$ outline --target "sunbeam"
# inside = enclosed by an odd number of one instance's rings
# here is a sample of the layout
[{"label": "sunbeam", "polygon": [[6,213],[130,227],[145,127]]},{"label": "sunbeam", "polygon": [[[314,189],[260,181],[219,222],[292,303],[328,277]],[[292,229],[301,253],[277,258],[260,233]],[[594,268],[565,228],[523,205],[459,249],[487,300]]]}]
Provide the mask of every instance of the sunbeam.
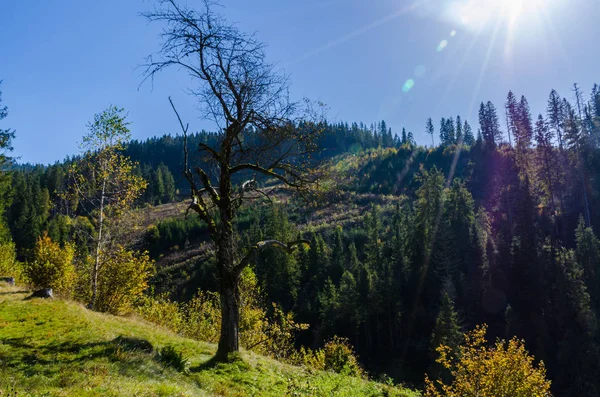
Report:
[{"label": "sunbeam", "polygon": [[365,25],[340,37],[337,38],[330,41],[324,45],[306,53],[294,61],[290,62],[291,65],[305,60],[345,43],[370,31],[394,20],[402,15],[412,12],[432,1],[433,0],[427,0],[425,1],[417,1],[405,7],[399,9],[395,12]]}]

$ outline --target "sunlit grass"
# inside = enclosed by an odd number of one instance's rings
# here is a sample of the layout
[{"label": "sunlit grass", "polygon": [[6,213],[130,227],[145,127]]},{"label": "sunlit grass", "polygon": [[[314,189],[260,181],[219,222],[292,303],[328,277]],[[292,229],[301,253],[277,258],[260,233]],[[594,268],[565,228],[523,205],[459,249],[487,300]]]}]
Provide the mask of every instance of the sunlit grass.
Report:
[{"label": "sunlit grass", "polygon": [[[210,360],[216,349],[215,345],[183,338],[168,331],[134,318],[118,317],[92,312],[75,303],[59,300],[24,300],[29,294],[17,288],[2,286],[0,290],[0,391],[5,393],[14,386],[19,396],[223,396],[282,396],[286,395],[345,396],[370,395],[413,396],[418,395],[410,391],[360,379],[293,366],[247,352],[241,353],[241,359],[228,364],[209,365]],[[183,374],[162,365],[156,358],[155,352],[168,344],[172,345],[190,360],[190,374]],[[152,352],[139,347],[139,340],[149,342],[153,348]]]}]

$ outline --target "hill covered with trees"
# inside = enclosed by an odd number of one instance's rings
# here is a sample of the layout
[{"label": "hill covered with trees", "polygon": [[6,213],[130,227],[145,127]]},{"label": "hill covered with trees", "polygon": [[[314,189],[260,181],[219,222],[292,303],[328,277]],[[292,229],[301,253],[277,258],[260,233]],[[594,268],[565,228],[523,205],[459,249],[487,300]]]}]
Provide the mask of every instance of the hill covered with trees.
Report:
[{"label": "hill covered with trees", "polygon": [[[267,62],[263,44],[224,20],[207,1],[200,11],[169,0],[161,0],[144,18],[163,27],[158,51],[144,64],[144,79],[157,79],[163,70],[179,67],[189,73],[193,95],[204,117],[214,120],[219,129],[192,133],[170,98],[181,132],[141,141],[131,140],[125,109],[112,106],[94,115],[87,126],[80,153],[50,166],[16,164],[9,156],[13,129],[0,129],[0,274],[8,282],[63,299],[56,303],[16,301],[21,293],[10,289],[2,300],[2,340],[19,351],[0,350],[0,359],[12,363],[5,371],[34,393],[45,392],[32,379],[40,361],[85,360],[77,352],[87,349],[104,363],[100,371],[129,371],[134,360],[141,384],[147,384],[147,372],[162,373],[157,361],[177,370],[176,383],[156,386],[174,393],[208,381],[211,394],[230,392],[207,378],[234,370],[235,380],[251,386],[233,392],[303,395],[349,392],[347,383],[369,394],[412,393],[392,384],[424,390],[425,395],[543,396],[600,395],[600,242],[595,231],[600,220],[600,87],[595,84],[587,96],[574,84],[571,100],[551,90],[546,109],[530,109],[527,99],[510,91],[501,106],[482,101],[476,121],[457,115],[422,122],[433,143],[421,146],[407,130],[392,132],[384,121],[372,124],[328,122],[321,103],[290,100],[288,79]],[[53,304],[66,310],[61,327],[79,314],[122,329],[125,320],[101,315],[95,312],[134,316],[162,330],[149,338],[159,342],[172,337],[178,344],[160,349],[153,358],[147,341],[138,341],[133,350],[146,350],[147,355],[125,353],[132,343],[107,330],[103,336],[79,324],[98,344],[70,346],[70,340],[26,341],[14,335],[35,316],[42,327]],[[263,361],[250,368],[240,361],[240,348],[286,362],[287,386]],[[214,353],[214,357],[195,366],[199,375],[190,374],[182,349]],[[66,379],[50,374],[57,388],[81,384],[69,367],[54,366]],[[209,350],[184,338],[218,344]],[[8,109],[0,106],[0,121],[8,115]],[[149,336],[147,323],[137,331]],[[31,313],[25,319],[17,309]],[[315,374],[314,383],[303,374]]]},{"label": "hill covered with trees", "polygon": [[[598,151],[600,95],[594,86],[592,100],[583,102],[581,117],[571,104],[552,91],[546,113],[534,119],[523,97],[513,109],[514,94],[507,95],[508,131],[501,131],[497,112],[491,103],[482,104],[476,137],[468,138],[472,127],[458,117],[442,120],[438,147],[423,147],[401,136],[390,139],[384,123],[370,127],[343,124],[327,125],[324,142],[330,142],[329,153],[323,154],[330,176],[318,199],[306,206],[284,192],[274,200],[246,208],[237,223],[240,244],[248,246],[257,239],[303,237],[311,243],[290,256],[273,249],[265,249],[250,266],[257,277],[258,305],[264,305],[266,317],[274,315],[270,302],[309,328],[297,331],[295,345],[317,348],[335,335],[346,337],[357,351],[361,363],[372,373],[385,373],[400,381],[421,385],[424,373],[435,374],[442,369],[435,364],[437,344],[460,344],[462,332],[485,322],[492,338],[522,338],[531,354],[545,363],[555,394],[594,395],[597,366],[599,298],[598,259],[600,244],[592,227],[599,222]],[[185,302],[195,298],[197,287],[204,291],[219,291],[206,223],[192,216],[184,217],[186,186],[162,182],[170,192],[180,189],[180,196],[165,198],[164,202],[176,201],[153,209],[140,207],[157,204],[157,196],[141,195],[133,213],[158,212],[131,243],[138,249],[146,249],[157,263],[155,275],[148,282],[162,300]],[[29,167],[9,172],[5,195],[11,199],[5,218],[20,258],[30,261],[32,248],[45,231],[59,244],[77,243],[74,218],[83,209],[66,205],[67,173],[74,159],[47,167]],[[133,141],[125,146],[125,152],[149,170],[140,175],[176,175],[183,144],[182,138],[167,136],[142,143]],[[158,179],[149,178],[149,191],[154,190]],[[193,139],[210,139],[211,134],[196,134]],[[259,184],[266,188],[271,182],[265,179]]]}]

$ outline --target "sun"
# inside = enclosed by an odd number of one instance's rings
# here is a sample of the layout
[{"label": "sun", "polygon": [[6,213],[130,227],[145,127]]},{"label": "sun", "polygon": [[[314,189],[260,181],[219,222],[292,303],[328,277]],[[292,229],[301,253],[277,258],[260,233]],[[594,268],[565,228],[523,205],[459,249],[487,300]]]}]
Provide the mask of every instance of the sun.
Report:
[{"label": "sun", "polygon": [[507,13],[509,13],[508,14],[510,18],[514,18],[518,17],[521,13],[523,9],[523,1],[521,0],[500,0],[504,9],[503,11]]}]

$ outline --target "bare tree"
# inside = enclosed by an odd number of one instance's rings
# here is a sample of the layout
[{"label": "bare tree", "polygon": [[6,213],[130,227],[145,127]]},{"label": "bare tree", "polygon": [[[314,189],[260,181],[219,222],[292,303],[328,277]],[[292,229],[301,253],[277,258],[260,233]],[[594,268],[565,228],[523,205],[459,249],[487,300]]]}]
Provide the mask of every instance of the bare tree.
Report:
[{"label": "bare tree", "polygon": [[[180,5],[173,0],[159,0],[153,12],[143,14],[149,21],[164,23],[160,50],[147,59],[144,81],[154,78],[157,73],[172,66],[187,72],[195,83],[190,92],[198,100],[203,117],[215,122],[218,128],[219,144],[211,146],[203,142],[198,146],[203,160],[193,166],[189,164],[187,142],[184,147],[185,158],[184,173],[191,189],[191,203],[188,211],[193,210],[207,224],[211,238],[215,245],[219,274],[222,323],[216,360],[227,360],[229,353],[238,351],[239,297],[239,280],[241,272],[250,262],[255,254],[266,247],[276,247],[290,253],[305,240],[289,242],[270,240],[257,242],[244,255],[237,249],[234,221],[241,205],[246,201],[269,196],[274,190],[258,189],[255,176],[259,174],[276,181],[279,187],[305,193],[319,180],[311,154],[317,150],[317,141],[322,129],[314,108],[289,100],[287,77],[276,72],[272,64],[266,61],[264,46],[255,37],[241,32],[212,10],[217,4],[209,0],[204,0],[202,10],[197,10]],[[189,125],[184,125],[172,101],[170,101],[186,138]]]}]

